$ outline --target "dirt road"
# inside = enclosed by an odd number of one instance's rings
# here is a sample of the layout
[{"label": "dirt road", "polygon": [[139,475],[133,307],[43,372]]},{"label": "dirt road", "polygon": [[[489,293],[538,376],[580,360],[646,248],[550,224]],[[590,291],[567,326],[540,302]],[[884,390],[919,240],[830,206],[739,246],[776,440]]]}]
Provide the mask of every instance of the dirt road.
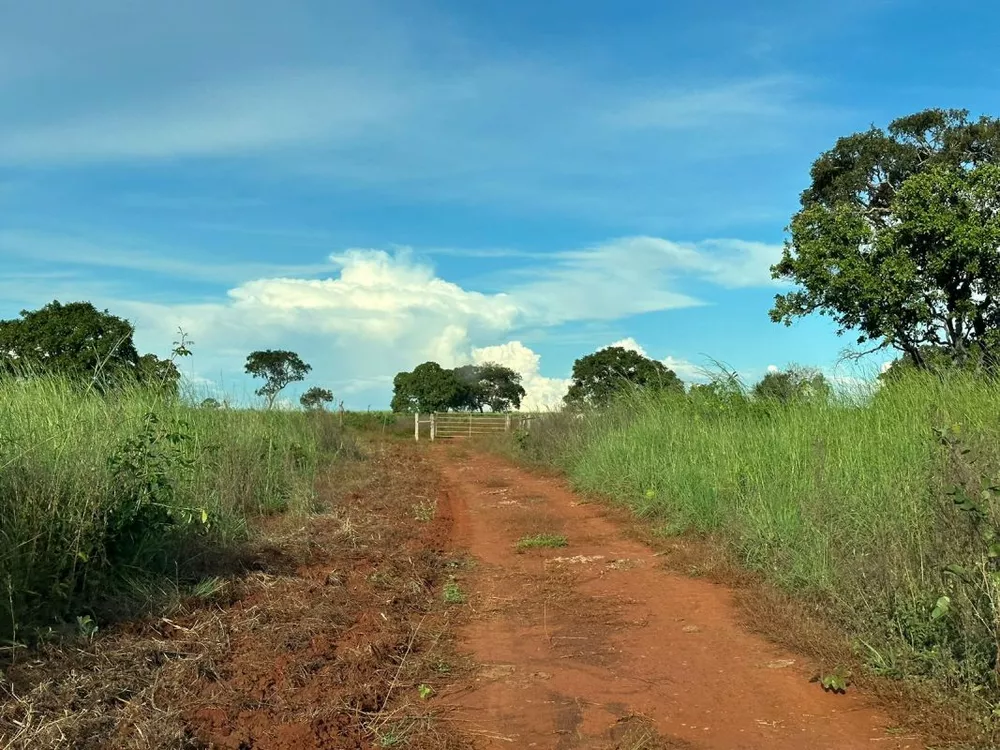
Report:
[{"label": "dirt road", "polygon": [[[731,592],[715,584],[665,571],[651,549],[631,539],[596,505],[583,503],[558,480],[538,477],[493,457],[452,445],[431,449],[454,519],[454,543],[467,550],[479,563],[469,578],[471,617],[459,633],[459,641],[482,667],[472,684],[442,696],[479,747],[554,748],[685,748],[766,749],[877,748],[881,750],[925,747],[918,739],[894,729],[888,717],[872,707],[855,690],[842,695],[824,693],[800,659],[747,632],[738,623]],[[517,551],[517,540],[540,533],[566,537],[566,547]]]},{"label": "dirt road", "polygon": [[[316,488],[325,509],[315,515],[270,519],[241,564],[216,571],[205,590],[168,613],[105,628],[93,641],[57,642],[0,666],[0,749],[162,750],[321,750],[527,748],[547,750],[778,749],[922,748],[918,739],[900,733],[856,691],[832,696],[810,681],[809,665],[741,628],[728,589],[668,572],[651,549],[636,541],[599,505],[582,503],[560,481],[537,476],[459,444],[427,446],[391,441],[371,445],[368,460],[335,466]],[[517,541],[538,535],[563,547],[516,550]]]}]

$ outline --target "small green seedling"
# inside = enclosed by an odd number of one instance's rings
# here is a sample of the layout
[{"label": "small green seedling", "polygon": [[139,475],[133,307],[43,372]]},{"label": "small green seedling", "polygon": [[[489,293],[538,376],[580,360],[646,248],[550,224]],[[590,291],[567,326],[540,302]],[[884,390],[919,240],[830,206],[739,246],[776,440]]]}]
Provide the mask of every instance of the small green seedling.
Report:
[{"label": "small green seedling", "polygon": [[99,628],[96,622],[88,615],[76,617],[78,633],[89,641],[93,640]]},{"label": "small green seedling", "polygon": [[443,599],[446,604],[462,604],[465,600],[465,596],[458,585],[454,580],[450,580],[443,588]]},{"label": "small green seedling", "polygon": [[818,674],[810,681],[815,682],[819,682],[825,691],[841,694],[845,693],[847,688],[850,684],[850,672],[839,667],[831,673],[824,675]]},{"label": "small green seedling", "polygon": [[434,695],[435,691],[430,685],[424,684],[420,684],[418,687],[418,694],[422,700],[427,700]]},{"label": "small green seedling", "polygon": [[429,522],[434,519],[436,512],[436,504],[432,502],[422,502],[413,505],[413,512],[415,519],[421,522]]}]

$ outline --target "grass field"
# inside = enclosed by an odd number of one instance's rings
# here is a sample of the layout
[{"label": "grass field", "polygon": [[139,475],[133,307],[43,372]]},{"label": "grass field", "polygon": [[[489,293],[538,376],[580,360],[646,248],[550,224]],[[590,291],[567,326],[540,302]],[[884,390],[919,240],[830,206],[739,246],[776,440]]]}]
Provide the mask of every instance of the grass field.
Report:
[{"label": "grass field", "polygon": [[557,414],[541,420],[518,440],[521,458],[563,468],[578,488],[622,501],[666,535],[691,532],[709,535],[725,546],[736,560],[785,589],[818,604],[841,629],[854,637],[857,650],[872,671],[891,677],[912,676],[962,693],[988,712],[997,701],[997,646],[1000,636],[1000,502],[1000,385],[959,377],[944,380],[916,376],[890,388],[824,405],[761,403],[736,395],[726,398],[657,397],[632,394],[604,412],[579,419]]},{"label": "grass field", "polygon": [[24,381],[0,380],[0,647],[28,639],[41,628],[68,622],[84,630],[105,618],[127,613],[172,589],[213,575],[229,549],[248,535],[249,518],[286,510],[308,510],[313,504],[313,475],[320,461],[354,449],[343,438],[334,415],[291,412],[195,408],[136,389],[106,399],[57,379],[36,378]]}]

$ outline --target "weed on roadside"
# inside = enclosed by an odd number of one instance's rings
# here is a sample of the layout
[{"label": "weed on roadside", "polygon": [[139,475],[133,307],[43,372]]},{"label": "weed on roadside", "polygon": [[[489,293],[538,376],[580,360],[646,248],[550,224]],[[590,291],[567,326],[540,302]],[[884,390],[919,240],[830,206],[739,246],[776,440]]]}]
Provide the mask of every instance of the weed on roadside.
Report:
[{"label": "weed on roadside", "polygon": [[464,603],[466,599],[465,595],[457,583],[453,579],[444,584],[442,596],[443,600],[446,604],[460,604]]},{"label": "weed on roadside", "polygon": [[423,501],[412,506],[414,518],[418,521],[426,523],[434,519],[436,512],[436,503],[432,501]]},{"label": "weed on roadside", "polygon": [[516,544],[516,548],[520,551],[529,549],[548,548],[560,548],[565,547],[569,544],[566,536],[546,533],[542,533],[531,536],[522,537]]}]

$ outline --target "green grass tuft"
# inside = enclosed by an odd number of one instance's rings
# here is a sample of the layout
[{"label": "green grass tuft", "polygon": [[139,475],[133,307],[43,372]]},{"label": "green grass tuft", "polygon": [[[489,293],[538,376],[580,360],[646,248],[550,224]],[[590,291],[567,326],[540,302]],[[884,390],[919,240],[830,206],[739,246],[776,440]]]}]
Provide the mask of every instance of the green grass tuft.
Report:
[{"label": "green grass tuft", "polygon": [[542,548],[560,548],[568,546],[568,541],[565,536],[545,533],[535,535],[522,537],[516,544],[516,548],[519,550]]}]

